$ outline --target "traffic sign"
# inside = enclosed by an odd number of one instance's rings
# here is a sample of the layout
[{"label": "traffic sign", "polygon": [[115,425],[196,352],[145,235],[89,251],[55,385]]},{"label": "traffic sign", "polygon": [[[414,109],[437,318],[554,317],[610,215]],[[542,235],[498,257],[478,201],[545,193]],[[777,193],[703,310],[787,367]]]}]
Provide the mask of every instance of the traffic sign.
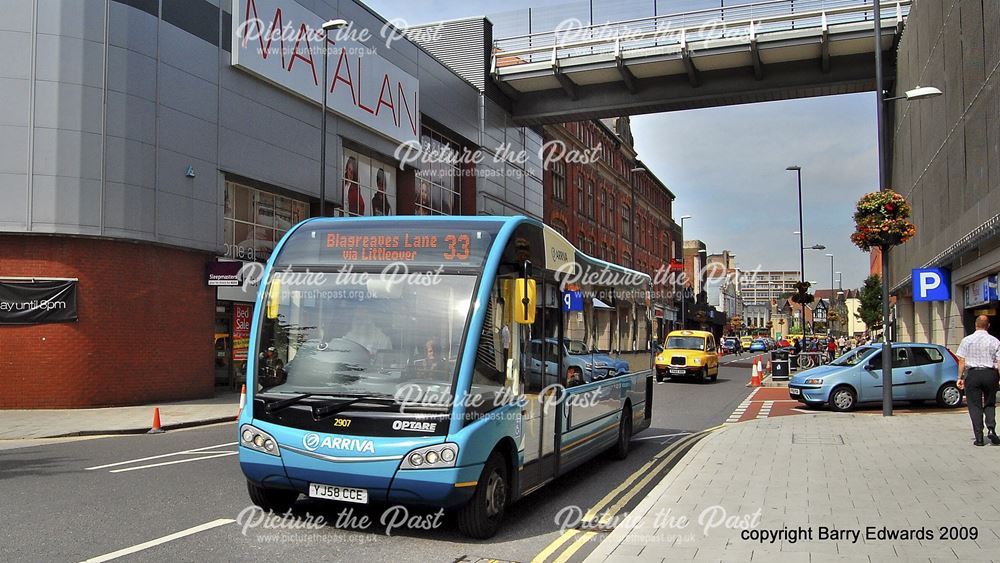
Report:
[{"label": "traffic sign", "polygon": [[950,290],[950,274],[949,270],[942,268],[919,268],[912,270],[913,296],[913,301],[917,302],[930,301],[946,301],[951,299]]}]

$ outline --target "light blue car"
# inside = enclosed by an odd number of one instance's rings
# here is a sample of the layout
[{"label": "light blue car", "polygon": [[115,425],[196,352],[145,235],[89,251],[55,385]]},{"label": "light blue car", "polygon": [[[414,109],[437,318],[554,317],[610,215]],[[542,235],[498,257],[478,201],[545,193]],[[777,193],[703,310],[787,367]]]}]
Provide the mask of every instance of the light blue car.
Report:
[{"label": "light blue car", "polygon": [[749,350],[751,352],[767,352],[767,345],[765,341],[761,339],[755,339],[751,344]]},{"label": "light blue car", "polygon": [[[789,396],[811,406],[827,404],[835,411],[850,411],[860,403],[881,401],[883,389],[882,380],[881,345],[859,347],[838,358],[829,364],[804,371],[793,377],[789,383]],[[917,343],[892,343],[893,365],[893,400],[920,402],[934,399],[943,407],[956,408],[962,405],[962,392],[957,388],[958,369],[957,358],[946,348],[940,345]]]}]

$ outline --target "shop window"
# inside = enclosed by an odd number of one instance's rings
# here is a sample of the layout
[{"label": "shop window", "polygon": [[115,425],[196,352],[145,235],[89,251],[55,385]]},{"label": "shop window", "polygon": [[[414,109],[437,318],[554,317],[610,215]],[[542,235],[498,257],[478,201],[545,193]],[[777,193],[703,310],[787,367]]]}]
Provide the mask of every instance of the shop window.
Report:
[{"label": "shop window", "polygon": [[277,243],[287,230],[309,216],[309,203],[268,192],[231,181],[226,181],[224,216],[224,230],[226,257],[251,261],[262,261],[267,259]]},{"label": "shop window", "polygon": [[343,159],[343,198],[344,206],[341,211],[342,215],[359,216],[396,215],[396,169],[392,164],[374,159],[345,148]]},{"label": "shop window", "polygon": [[459,214],[461,209],[460,179],[462,175],[461,167],[456,162],[460,153],[459,145],[441,134],[425,126],[421,136],[421,143],[425,150],[429,150],[436,155],[453,155],[457,158],[433,159],[447,161],[423,163],[423,168],[416,173],[415,202],[414,215],[448,215]]}]

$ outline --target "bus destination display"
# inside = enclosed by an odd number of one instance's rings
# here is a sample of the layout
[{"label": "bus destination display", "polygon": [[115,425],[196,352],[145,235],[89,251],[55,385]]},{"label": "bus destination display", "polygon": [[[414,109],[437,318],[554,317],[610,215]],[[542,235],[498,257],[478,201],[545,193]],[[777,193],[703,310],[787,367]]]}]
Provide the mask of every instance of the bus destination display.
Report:
[{"label": "bus destination display", "polygon": [[418,231],[390,229],[382,233],[347,231],[329,231],[324,234],[323,245],[329,259],[352,263],[401,263],[432,265],[480,265],[490,245],[490,236],[481,231],[422,230]]}]

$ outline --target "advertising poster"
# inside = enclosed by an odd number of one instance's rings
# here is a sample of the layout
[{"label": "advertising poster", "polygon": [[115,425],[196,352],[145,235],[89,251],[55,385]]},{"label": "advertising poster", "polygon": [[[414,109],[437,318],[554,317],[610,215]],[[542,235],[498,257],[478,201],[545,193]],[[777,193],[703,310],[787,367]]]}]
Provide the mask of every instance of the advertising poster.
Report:
[{"label": "advertising poster", "polygon": [[233,319],[232,328],[233,332],[232,359],[235,361],[243,361],[247,360],[251,327],[251,322],[253,305],[233,303]]}]

